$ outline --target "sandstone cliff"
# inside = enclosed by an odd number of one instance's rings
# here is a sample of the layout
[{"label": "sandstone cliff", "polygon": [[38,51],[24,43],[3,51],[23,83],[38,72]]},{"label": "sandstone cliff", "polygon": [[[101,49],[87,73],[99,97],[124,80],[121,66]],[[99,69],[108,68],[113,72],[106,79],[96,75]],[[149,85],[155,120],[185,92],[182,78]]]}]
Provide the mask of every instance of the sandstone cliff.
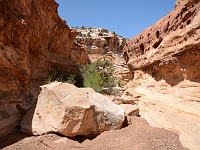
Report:
[{"label": "sandstone cliff", "polygon": [[115,53],[122,53],[122,50],[124,46],[126,39],[121,36],[117,35],[115,32],[111,32],[106,29],[100,28],[88,28],[82,27],[80,28],[71,28],[74,30],[78,32],[79,32],[79,34],[76,39],[75,41],[83,46],[89,54],[104,54],[109,51],[111,51]]},{"label": "sandstone cliff", "polygon": [[58,4],[53,0],[42,0],[38,1],[32,0],[0,0],[0,74],[0,136],[3,136],[13,129],[20,122],[22,115],[27,111],[23,108],[28,108],[32,106],[39,91],[39,85],[41,85],[47,77],[51,71],[54,71],[59,69],[64,70],[75,74],[77,70],[77,64],[85,64],[89,62],[88,56],[87,55],[83,48],[74,43],[77,33],[72,31],[66,24],[66,22],[59,17],[57,11]]},{"label": "sandstone cliff", "polygon": [[[200,148],[200,137],[199,139],[200,131],[200,115],[199,111],[200,105],[200,51],[200,4],[199,0],[177,0],[175,9],[171,11],[168,15],[160,20],[156,23],[128,41],[124,49],[124,57],[134,75],[134,80],[129,84],[129,88],[124,95],[130,95],[135,98],[140,108],[140,114],[143,118],[147,119],[150,124],[159,127],[163,127],[174,131],[180,134],[180,139],[183,145],[195,150]],[[139,95],[136,99],[134,95]]]}]

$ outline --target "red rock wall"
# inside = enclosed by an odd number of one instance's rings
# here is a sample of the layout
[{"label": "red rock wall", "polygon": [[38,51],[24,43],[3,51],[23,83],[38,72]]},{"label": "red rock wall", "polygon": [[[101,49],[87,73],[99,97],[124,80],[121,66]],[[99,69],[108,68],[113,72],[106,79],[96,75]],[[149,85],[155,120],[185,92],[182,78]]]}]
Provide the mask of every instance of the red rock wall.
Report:
[{"label": "red rock wall", "polygon": [[89,63],[90,62],[88,54],[86,53],[84,48],[80,45],[76,43],[75,42],[70,50],[70,58],[69,56],[70,60],[71,60],[75,62],[77,62],[77,64],[80,64],[85,65]]},{"label": "red rock wall", "polygon": [[152,26],[146,29],[138,35],[129,40],[126,44],[124,51],[124,56],[129,65],[132,69],[132,71],[140,69],[150,74],[158,80],[163,79],[167,81],[170,85],[176,84],[185,79],[188,79],[194,81],[200,81],[200,23],[200,4],[199,0],[189,0],[181,2],[182,3],[177,2],[176,8],[165,17],[160,20]]},{"label": "red rock wall", "polygon": [[200,132],[200,125],[199,127],[200,115],[199,111],[200,105],[200,28],[200,0],[177,0],[176,7],[168,15],[157,22],[152,26],[146,29],[138,35],[128,41],[124,49],[124,57],[134,77],[132,81],[127,85],[128,89],[124,92],[126,97],[130,97],[135,101],[139,108],[140,113],[140,117],[145,118],[150,125],[153,126],[170,130],[179,134],[179,138],[184,147],[194,150],[200,150],[200,142],[199,138]]},{"label": "red rock wall", "polygon": [[[22,116],[23,110],[21,107],[26,108],[30,107],[34,103],[39,91],[39,85],[41,85],[50,73],[51,71],[59,69],[69,71],[67,72],[76,73],[77,69],[77,64],[84,64],[88,63],[88,57],[85,51],[79,46],[72,45],[77,35],[77,33],[71,31],[64,20],[59,17],[57,12],[58,4],[53,0],[0,0],[0,136],[4,135],[13,129],[19,122]],[[78,54],[80,54],[81,58]]]}]

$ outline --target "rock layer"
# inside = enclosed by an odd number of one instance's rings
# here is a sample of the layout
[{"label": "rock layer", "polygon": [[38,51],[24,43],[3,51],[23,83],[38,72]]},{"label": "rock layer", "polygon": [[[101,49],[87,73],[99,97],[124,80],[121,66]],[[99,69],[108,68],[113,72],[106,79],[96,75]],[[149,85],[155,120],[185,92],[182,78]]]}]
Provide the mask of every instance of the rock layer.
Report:
[{"label": "rock layer", "polygon": [[165,17],[160,20],[152,26],[146,29],[141,33],[135,37],[134,37],[127,42],[124,51],[124,56],[129,65],[131,65],[132,69],[138,69],[143,68],[159,61],[164,61],[163,66],[167,60],[174,56],[175,58],[179,57],[183,55],[188,51],[193,52],[197,51],[197,53],[191,55],[198,58],[199,42],[199,3],[190,3],[185,1]]},{"label": "rock layer", "polygon": [[106,29],[100,28],[87,28],[83,27],[81,28],[71,28],[74,30],[78,32],[79,32],[79,34],[76,39],[75,41],[83,46],[89,54],[104,54],[108,52],[109,51],[111,51],[115,53],[122,53],[122,50],[125,44],[125,38],[116,34],[115,32],[111,32]]},{"label": "rock layer", "polygon": [[148,121],[152,125],[172,130],[179,133],[181,142],[185,146],[195,150],[199,149],[200,141],[199,137],[200,123],[200,113],[198,112],[200,97],[200,67],[200,8],[200,2],[197,0],[190,0],[182,1],[177,1],[175,9],[156,23],[128,41],[124,49],[124,57],[134,75],[134,79],[127,90],[133,98],[137,95],[141,95],[137,99],[140,111],[140,115]]},{"label": "rock layer", "polygon": [[88,57],[85,51],[79,46],[73,44],[76,37],[77,33],[71,31],[64,20],[59,17],[57,11],[58,4],[53,0],[42,0],[38,1],[32,0],[8,0],[10,1],[0,0],[0,71],[0,136],[3,136],[13,129],[19,122],[22,116],[26,111],[25,109],[30,108],[34,102],[35,104],[35,99],[39,93],[39,87],[51,72],[57,70],[64,70],[75,74],[77,69],[77,64],[83,64],[88,63]]},{"label": "rock layer", "polygon": [[96,135],[101,133],[105,131],[119,129],[121,128],[125,118],[124,114],[124,110],[114,103],[110,101],[107,97],[95,92],[93,89],[87,88],[78,88],[73,85],[66,83],[57,82],[53,82],[53,83],[46,85],[41,86],[41,90],[37,103],[36,108],[29,111],[23,118],[21,124],[21,131],[27,134],[36,135],[41,135],[47,133],[54,132],[59,133],[66,136],[73,137],[79,135]]}]

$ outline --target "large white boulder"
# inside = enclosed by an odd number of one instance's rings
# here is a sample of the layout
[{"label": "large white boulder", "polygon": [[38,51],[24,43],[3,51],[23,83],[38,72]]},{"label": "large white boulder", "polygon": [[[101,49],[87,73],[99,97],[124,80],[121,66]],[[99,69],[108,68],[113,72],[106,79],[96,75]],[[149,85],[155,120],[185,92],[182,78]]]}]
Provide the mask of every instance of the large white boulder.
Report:
[{"label": "large white boulder", "polygon": [[37,103],[36,107],[29,111],[23,118],[21,124],[21,131],[27,134],[35,135],[39,135],[52,132],[60,133],[60,134],[71,137],[78,135],[83,135],[98,134],[110,130],[121,129],[125,117],[124,110],[114,103],[110,101],[107,97],[95,92],[92,88],[78,88],[73,85],[66,83],[57,82],[53,82],[53,83],[46,85],[41,86],[41,90]]}]

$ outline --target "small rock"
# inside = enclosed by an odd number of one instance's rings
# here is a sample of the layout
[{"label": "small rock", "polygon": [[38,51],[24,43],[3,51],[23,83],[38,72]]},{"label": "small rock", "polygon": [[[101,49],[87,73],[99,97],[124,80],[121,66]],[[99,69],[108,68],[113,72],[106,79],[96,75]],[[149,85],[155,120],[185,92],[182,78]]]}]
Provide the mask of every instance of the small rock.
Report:
[{"label": "small rock", "polygon": [[129,116],[139,116],[139,108],[137,106],[128,104],[120,104],[119,106],[124,110],[126,115]]}]

